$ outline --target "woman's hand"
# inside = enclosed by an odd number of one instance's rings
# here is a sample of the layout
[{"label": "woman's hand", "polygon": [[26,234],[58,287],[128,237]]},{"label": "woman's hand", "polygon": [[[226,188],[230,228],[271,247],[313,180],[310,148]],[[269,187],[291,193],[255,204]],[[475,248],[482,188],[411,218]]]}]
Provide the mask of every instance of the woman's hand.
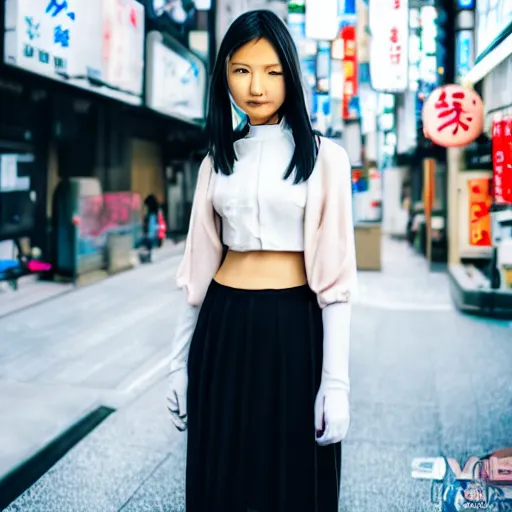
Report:
[{"label": "woman's hand", "polygon": [[171,372],[169,376],[168,390],[166,399],[167,403],[167,407],[171,415],[172,420],[177,429],[181,432],[185,431],[187,427],[187,397],[188,379],[187,368],[185,367]]},{"label": "woman's hand", "polygon": [[171,418],[177,429],[181,432],[187,429],[187,398],[188,380],[187,363],[191,342],[196,325],[200,309],[199,307],[189,305],[185,293],[180,306],[181,310],[178,317],[178,321],[172,346],[168,379],[168,390],[166,400],[168,409],[171,415]]},{"label": "woman's hand", "polygon": [[316,397],[315,406],[315,428],[317,432],[317,442],[320,446],[324,446],[336,443],[341,441],[346,437],[350,423],[350,408],[348,392],[342,389],[326,389],[321,385]]}]

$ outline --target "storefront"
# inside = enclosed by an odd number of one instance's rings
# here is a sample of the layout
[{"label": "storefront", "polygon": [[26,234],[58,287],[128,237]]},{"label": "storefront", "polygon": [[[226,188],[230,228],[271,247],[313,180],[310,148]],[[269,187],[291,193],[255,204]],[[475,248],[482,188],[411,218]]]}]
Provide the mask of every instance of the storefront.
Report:
[{"label": "storefront", "polygon": [[512,313],[512,155],[509,148],[512,143],[512,21],[512,3],[507,0],[492,2],[478,0],[476,4],[475,33],[474,43],[476,59],[473,68],[460,79],[463,84],[476,90],[482,97],[484,104],[484,133],[474,144],[461,150],[452,148],[449,152],[450,194],[450,273],[453,295],[458,306],[462,309],[495,315]]},{"label": "storefront", "polygon": [[[451,61],[453,52],[445,42],[450,39],[449,31],[453,22],[450,4],[446,2],[411,2],[409,13],[409,51],[407,68],[408,82],[408,90],[398,101],[396,107],[396,136],[399,167],[405,177],[402,183],[400,212],[401,228],[405,220],[406,237],[413,247],[431,262],[445,262],[447,258],[447,235],[446,150],[431,143],[424,135],[422,121],[422,111],[425,103],[435,89],[451,79]],[[431,204],[426,204],[425,199],[428,191],[432,192]],[[430,187],[427,177],[431,173],[434,186]],[[430,222],[431,236],[428,236],[428,226]]]},{"label": "storefront", "polygon": [[[2,35],[0,43],[2,57],[0,61],[1,76],[0,83],[0,251],[0,259],[12,257],[14,248],[13,239],[22,239],[25,247],[28,239],[28,251],[32,245],[45,249],[46,243],[46,222],[45,209],[47,150],[47,142],[50,129],[51,101],[43,80],[37,80],[30,84],[24,73],[3,64],[9,59],[12,35],[9,31],[16,22],[13,6],[7,1],[1,13],[1,21]],[[7,30],[4,40],[4,26]]]},{"label": "storefront", "polygon": [[45,201],[46,185],[45,180],[47,152],[46,147],[49,124],[44,120],[48,118],[49,102],[43,91],[39,91],[39,99],[34,90],[27,87],[15,77],[8,77],[4,75],[0,81],[0,110],[1,114],[0,129],[0,241],[26,237],[32,239],[32,244],[44,249],[45,243]]},{"label": "storefront", "polygon": [[136,0],[91,0],[87,2],[47,0],[6,0],[4,9],[2,76],[6,78],[0,92],[2,104],[2,211],[0,223],[4,228],[1,237],[14,239],[28,236],[32,246],[37,244],[45,255],[51,246],[52,200],[55,188],[63,177],[97,178],[99,190],[112,191],[130,190],[129,162],[126,152],[126,116],[130,109],[139,109],[143,103],[144,35],[145,25],[144,6]]}]

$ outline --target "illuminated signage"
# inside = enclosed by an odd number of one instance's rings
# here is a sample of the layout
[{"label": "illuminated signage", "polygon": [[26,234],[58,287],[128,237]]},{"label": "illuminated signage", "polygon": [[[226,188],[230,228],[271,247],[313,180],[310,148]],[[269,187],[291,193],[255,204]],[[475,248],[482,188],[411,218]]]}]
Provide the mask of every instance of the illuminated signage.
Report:
[{"label": "illuminated signage", "polygon": [[409,17],[408,0],[381,0],[369,2],[369,24],[371,37],[370,50],[370,66],[371,84],[374,89],[381,92],[402,92],[406,90],[408,85],[408,53],[409,31]]}]

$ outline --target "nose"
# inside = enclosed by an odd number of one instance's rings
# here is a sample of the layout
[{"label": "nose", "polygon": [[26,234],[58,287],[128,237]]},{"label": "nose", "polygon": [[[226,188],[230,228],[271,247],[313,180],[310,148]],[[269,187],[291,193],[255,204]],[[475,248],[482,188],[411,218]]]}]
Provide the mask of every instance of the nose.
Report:
[{"label": "nose", "polygon": [[251,95],[254,96],[262,96],[263,92],[263,83],[262,79],[258,73],[253,73],[251,80],[250,91]]}]

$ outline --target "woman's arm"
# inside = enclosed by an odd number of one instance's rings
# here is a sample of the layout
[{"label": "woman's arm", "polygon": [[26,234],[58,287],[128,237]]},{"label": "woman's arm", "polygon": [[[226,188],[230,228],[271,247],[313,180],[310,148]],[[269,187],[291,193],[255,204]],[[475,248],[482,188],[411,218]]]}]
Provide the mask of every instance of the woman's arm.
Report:
[{"label": "woman's arm", "polygon": [[220,219],[216,216],[211,199],[211,188],[209,186],[213,172],[209,155],[203,161],[200,167],[193,202],[184,255],[177,273],[177,284],[184,292],[172,346],[171,359],[169,371],[169,387],[167,399],[167,404],[173,422],[180,431],[185,430],[187,423],[187,410],[186,397],[188,384],[187,363],[190,346],[196,326],[201,306],[209,285],[220,265],[222,257],[222,244],[220,238]]},{"label": "woman's arm", "polygon": [[220,220],[213,209],[212,195],[213,191],[210,183],[214,173],[210,156],[208,154],[202,162],[199,170],[192,208],[184,255],[177,273],[177,287],[185,289],[188,303],[194,306],[200,306],[206,294],[209,284],[220,266],[223,249],[220,237]]},{"label": "woman's arm", "polygon": [[178,319],[171,350],[171,356],[170,373],[177,371],[182,370],[187,368],[188,355],[191,341],[197,322],[200,310],[200,306],[193,306],[188,303],[185,294],[181,293],[178,313]]},{"label": "woman's arm", "polygon": [[321,382],[315,404],[315,418],[316,430],[322,432],[318,440],[319,445],[326,445],[338,442],[344,439],[348,431],[350,422],[349,399],[350,386],[349,367],[351,312],[351,304],[338,302],[328,305],[322,309],[323,329],[323,360]]},{"label": "woman's arm", "polygon": [[323,140],[321,144],[329,144],[321,162],[323,203],[314,252],[315,256],[311,270],[311,287],[317,294],[319,304],[322,309],[323,331],[323,362],[321,382],[315,405],[315,422],[317,431],[323,432],[318,439],[320,446],[339,442],[346,436],[350,422],[349,401],[350,385],[349,364],[351,315],[351,304],[357,290],[357,273],[352,206],[352,189],[351,168],[347,154],[344,149],[330,141]]}]

